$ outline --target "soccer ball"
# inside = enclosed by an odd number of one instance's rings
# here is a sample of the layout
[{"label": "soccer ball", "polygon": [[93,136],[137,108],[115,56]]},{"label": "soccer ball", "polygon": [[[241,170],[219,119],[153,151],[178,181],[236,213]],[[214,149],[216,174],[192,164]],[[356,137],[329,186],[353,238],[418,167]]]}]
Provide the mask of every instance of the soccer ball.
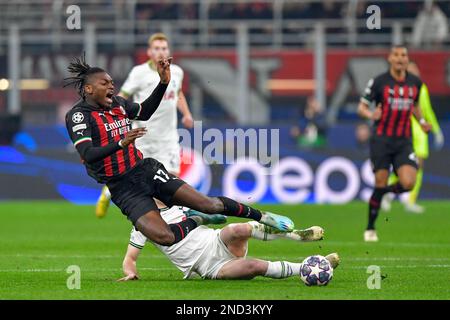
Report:
[{"label": "soccer ball", "polygon": [[328,284],[331,280],[333,276],[333,269],[330,263],[324,256],[319,255],[309,256],[310,257],[305,258],[301,264],[300,271],[300,277],[303,282],[308,286],[323,286]]}]

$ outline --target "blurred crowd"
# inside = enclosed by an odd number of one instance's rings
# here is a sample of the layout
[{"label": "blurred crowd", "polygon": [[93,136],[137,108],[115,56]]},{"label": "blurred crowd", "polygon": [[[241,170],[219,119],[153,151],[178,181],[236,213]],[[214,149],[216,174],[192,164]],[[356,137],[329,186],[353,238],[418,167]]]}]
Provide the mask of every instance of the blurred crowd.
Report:
[{"label": "blurred crowd", "polygon": [[[216,0],[210,0],[208,5],[209,10],[208,14],[210,19],[230,19],[234,20],[245,19],[272,19],[274,15],[274,2],[266,1],[247,1],[223,2]],[[313,2],[303,1],[292,2],[288,1],[283,3],[282,12],[283,19],[338,19],[345,18],[351,1],[322,0]],[[149,3],[143,0],[137,2],[137,13],[145,15],[154,19],[183,19],[198,18],[198,7],[199,5],[197,1],[186,1],[182,3],[177,3],[167,0],[156,3]],[[365,9],[370,5],[377,4],[381,9],[382,17],[387,18],[412,18],[417,17],[428,1],[391,1],[381,2],[360,0],[356,2],[358,8],[357,13],[359,17],[366,17]],[[445,16],[450,16],[450,3],[447,1],[434,1],[435,6],[441,10]],[[115,2],[111,0],[104,2]]]},{"label": "blurred crowd", "polygon": [[[134,1],[118,0],[83,0],[76,3],[81,7],[84,21],[97,21],[99,31],[107,30],[108,26],[113,29],[122,24],[117,22],[128,20],[137,22],[134,32],[138,34],[152,32],[149,21],[180,20],[191,22],[179,28],[179,33],[186,35],[200,33],[199,24],[194,20],[201,20],[206,18],[210,21],[243,20],[272,20],[281,19],[285,21],[280,31],[288,35],[294,35],[292,44],[306,42],[294,36],[300,33],[308,34],[313,25],[309,23],[299,26],[298,22],[305,19],[327,19],[327,34],[345,34],[351,32],[349,23],[353,18],[360,19],[355,31],[363,36],[366,32],[393,33],[392,21],[409,20],[404,30],[411,34],[410,43],[414,46],[437,46],[448,40],[448,17],[450,17],[450,0],[382,1],[350,0],[296,1],[228,1],[210,0],[205,2],[198,0],[172,1],[168,0],[154,1],[138,0]],[[27,13],[26,19],[35,19],[27,25],[41,26],[43,30],[54,30],[65,7],[71,4],[66,0],[43,0],[35,1],[18,0],[1,3],[0,24],[8,25],[8,18],[20,18],[20,13]],[[370,14],[366,12],[368,5],[379,5],[382,19],[390,19],[390,23],[382,25],[381,30],[369,30],[364,22]],[[269,34],[274,32],[275,24],[271,22],[266,24],[262,23],[250,28],[250,34]],[[223,27],[218,26],[210,27],[208,31],[210,35],[219,34],[231,34],[235,32],[233,23],[225,23]]]}]

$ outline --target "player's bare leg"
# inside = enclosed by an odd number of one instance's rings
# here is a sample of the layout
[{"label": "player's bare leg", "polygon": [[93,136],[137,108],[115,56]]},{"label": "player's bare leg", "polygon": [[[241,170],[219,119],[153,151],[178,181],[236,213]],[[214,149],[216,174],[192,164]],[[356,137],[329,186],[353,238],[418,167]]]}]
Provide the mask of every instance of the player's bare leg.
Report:
[{"label": "player's bare leg", "polygon": [[252,238],[264,241],[269,241],[281,238],[286,238],[302,242],[323,240],[324,231],[322,227],[314,226],[304,230],[294,230],[291,232],[282,232],[269,226],[261,224],[255,221],[252,221],[247,223],[238,223],[230,224],[222,229],[220,235],[221,239],[225,244],[232,254],[238,257],[244,257],[247,250],[247,242],[249,238]]},{"label": "player's bare leg", "polygon": [[232,254],[237,257],[245,257],[248,247],[248,240],[252,234],[252,226],[248,223],[234,223],[228,225],[221,230],[220,235],[221,240],[222,240]]},{"label": "player's bare leg", "polygon": [[135,228],[146,236],[150,240],[162,245],[169,245],[173,243],[175,239],[174,235],[169,226],[162,218],[160,214],[159,210],[153,210],[140,217],[136,222]]},{"label": "player's bare leg", "polygon": [[405,192],[411,190],[414,186],[416,182],[417,169],[414,167],[410,165],[403,165],[398,168],[397,173],[399,179],[399,183],[403,189],[398,191],[398,193]]},{"label": "player's bare leg", "polygon": [[366,230],[364,233],[364,240],[367,242],[374,242],[378,241],[377,234],[375,230],[375,222],[378,216],[379,210],[381,205],[381,201],[384,194],[387,193],[385,189],[386,189],[388,181],[389,175],[389,171],[386,169],[380,169],[375,172],[375,187],[371,197],[369,201],[369,210],[368,225]]},{"label": "player's bare leg", "polygon": [[[240,258],[227,262],[219,271],[216,279],[226,279],[245,280],[252,279],[257,276],[260,276],[278,279],[294,276],[298,276],[300,272],[301,263],[295,263],[284,261],[276,261],[274,262],[257,259],[251,259]],[[330,261],[330,263],[334,270],[340,264],[340,258],[335,252],[326,256],[326,259]]]},{"label": "player's bare leg", "polygon": [[[423,172],[424,158],[418,158],[418,171],[413,167],[409,165],[402,166],[397,170],[402,172],[403,177],[402,181],[396,174],[392,174],[389,179],[389,185],[394,186],[398,183],[400,183],[401,187],[398,193],[405,192],[411,190],[408,201],[405,204],[405,209],[410,212],[417,213],[424,213],[424,208],[415,203],[419,192],[422,181],[423,176]],[[390,211],[391,203],[395,197],[395,193],[387,193],[383,198],[381,206],[384,211]],[[411,187],[411,182],[412,184],[415,180],[413,187]]]},{"label": "player's bare leg", "polygon": [[178,205],[185,206],[207,214],[222,214],[228,216],[233,216],[255,220],[283,231],[292,231],[294,227],[294,223],[289,218],[271,213],[261,211],[241,203],[235,201],[226,197],[209,197],[199,192],[188,184],[184,184],[174,193],[172,200],[173,204]]},{"label": "player's bare leg", "polygon": [[417,171],[416,168],[410,165],[402,165],[397,170],[398,182],[388,186],[387,185],[389,175],[389,171],[386,169],[380,169],[375,174],[375,188],[369,202],[369,220],[367,228],[364,234],[364,238],[366,242],[375,242],[379,240],[375,230],[375,222],[377,218],[381,204],[382,199],[384,195],[390,192],[398,194],[411,190],[414,186],[416,179],[416,175]]},{"label": "player's bare leg", "polygon": [[[217,279],[226,280],[234,279],[237,280],[247,280],[252,279],[257,276],[265,276],[268,270],[269,266],[269,262],[264,260],[239,258],[228,262],[220,269],[217,275]],[[288,276],[292,276],[294,273],[290,268],[290,272]],[[300,268],[300,264],[298,264],[298,273],[299,275]],[[288,274],[284,272],[283,277],[285,274]]]},{"label": "player's bare leg", "polygon": [[251,279],[257,276],[264,276],[274,278],[284,278],[299,274],[300,270],[300,263],[294,263],[283,261],[270,262],[258,259],[248,259],[244,258],[246,254],[248,246],[248,239],[252,236],[253,226],[249,223],[241,223],[237,224],[231,224],[223,229],[222,230],[220,235],[222,240],[233,255],[239,258],[228,262],[218,271],[217,279],[227,279],[246,280]]},{"label": "player's bare leg", "polygon": [[[239,258],[225,264],[218,273],[218,279],[251,279],[257,276],[262,276],[274,278],[284,278],[299,274],[300,270],[300,263],[295,263],[284,261],[277,261],[273,262],[256,259],[245,259],[248,247],[248,239],[252,237],[258,239],[266,241],[284,237],[302,241],[300,235],[302,230],[294,230],[298,233],[290,232],[287,233],[278,231],[274,228],[253,221],[248,223],[239,223],[231,224],[222,229],[220,235],[221,239],[233,255]],[[308,230],[314,230],[316,234],[317,240],[323,239],[323,229],[319,227],[312,227]],[[312,241],[312,235],[314,232],[304,232],[308,235],[305,241]]]},{"label": "player's bare leg", "polygon": [[417,214],[424,213],[425,209],[424,207],[417,204],[417,200],[420,190],[422,184],[424,163],[425,159],[418,157],[418,168],[416,176],[416,181],[414,186],[409,195],[408,199],[405,204],[405,207],[406,211],[413,213],[419,213]]},{"label": "player's bare leg", "polygon": [[139,218],[138,219],[135,224],[136,229],[142,233],[147,238],[152,241],[161,245],[168,246],[172,245],[180,241],[187,236],[188,233],[196,228],[199,224],[203,224],[201,218],[197,217],[192,217],[175,224],[168,225],[161,217],[159,210],[151,210]]}]

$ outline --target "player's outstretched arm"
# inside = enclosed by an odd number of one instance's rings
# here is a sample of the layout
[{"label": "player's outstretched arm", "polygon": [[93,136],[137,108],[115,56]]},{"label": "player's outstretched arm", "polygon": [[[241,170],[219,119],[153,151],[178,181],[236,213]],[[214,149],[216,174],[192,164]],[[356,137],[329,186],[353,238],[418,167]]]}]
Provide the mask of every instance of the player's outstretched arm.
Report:
[{"label": "player's outstretched arm", "polygon": [[123,272],[125,276],[117,280],[117,281],[121,281],[138,280],[139,278],[136,263],[139,256],[141,250],[129,244],[127,250],[126,254],[124,258],[122,266],[123,268]]},{"label": "player's outstretched arm", "polygon": [[150,118],[157,109],[163,97],[171,78],[170,70],[170,66],[172,59],[171,57],[167,58],[162,58],[158,61],[157,68],[158,73],[160,77],[160,82],[147,99],[141,103],[141,110],[137,119],[144,121],[151,119]]}]

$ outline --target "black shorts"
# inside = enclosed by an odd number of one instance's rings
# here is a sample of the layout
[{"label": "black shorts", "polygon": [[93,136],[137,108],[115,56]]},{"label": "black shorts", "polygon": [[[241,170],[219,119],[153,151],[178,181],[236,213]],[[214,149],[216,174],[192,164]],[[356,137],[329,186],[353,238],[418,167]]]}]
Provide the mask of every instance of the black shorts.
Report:
[{"label": "black shorts", "polygon": [[381,137],[373,137],[370,141],[370,158],[373,171],[375,172],[382,169],[390,170],[392,164],[395,173],[401,165],[409,165],[418,168],[418,161],[413,149],[412,141],[409,139],[405,139]]},{"label": "black shorts", "polygon": [[172,198],[175,193],[185,182],[167,171],[162,163],[152,158],[145,158],[134,168],[117,179],[107,183],[108,188],[111,194],[111,199],[121,210],[134,225],[139,218],[151,210],[159,210],[153,198],[157,198],[168,206],[173,206]]}]

